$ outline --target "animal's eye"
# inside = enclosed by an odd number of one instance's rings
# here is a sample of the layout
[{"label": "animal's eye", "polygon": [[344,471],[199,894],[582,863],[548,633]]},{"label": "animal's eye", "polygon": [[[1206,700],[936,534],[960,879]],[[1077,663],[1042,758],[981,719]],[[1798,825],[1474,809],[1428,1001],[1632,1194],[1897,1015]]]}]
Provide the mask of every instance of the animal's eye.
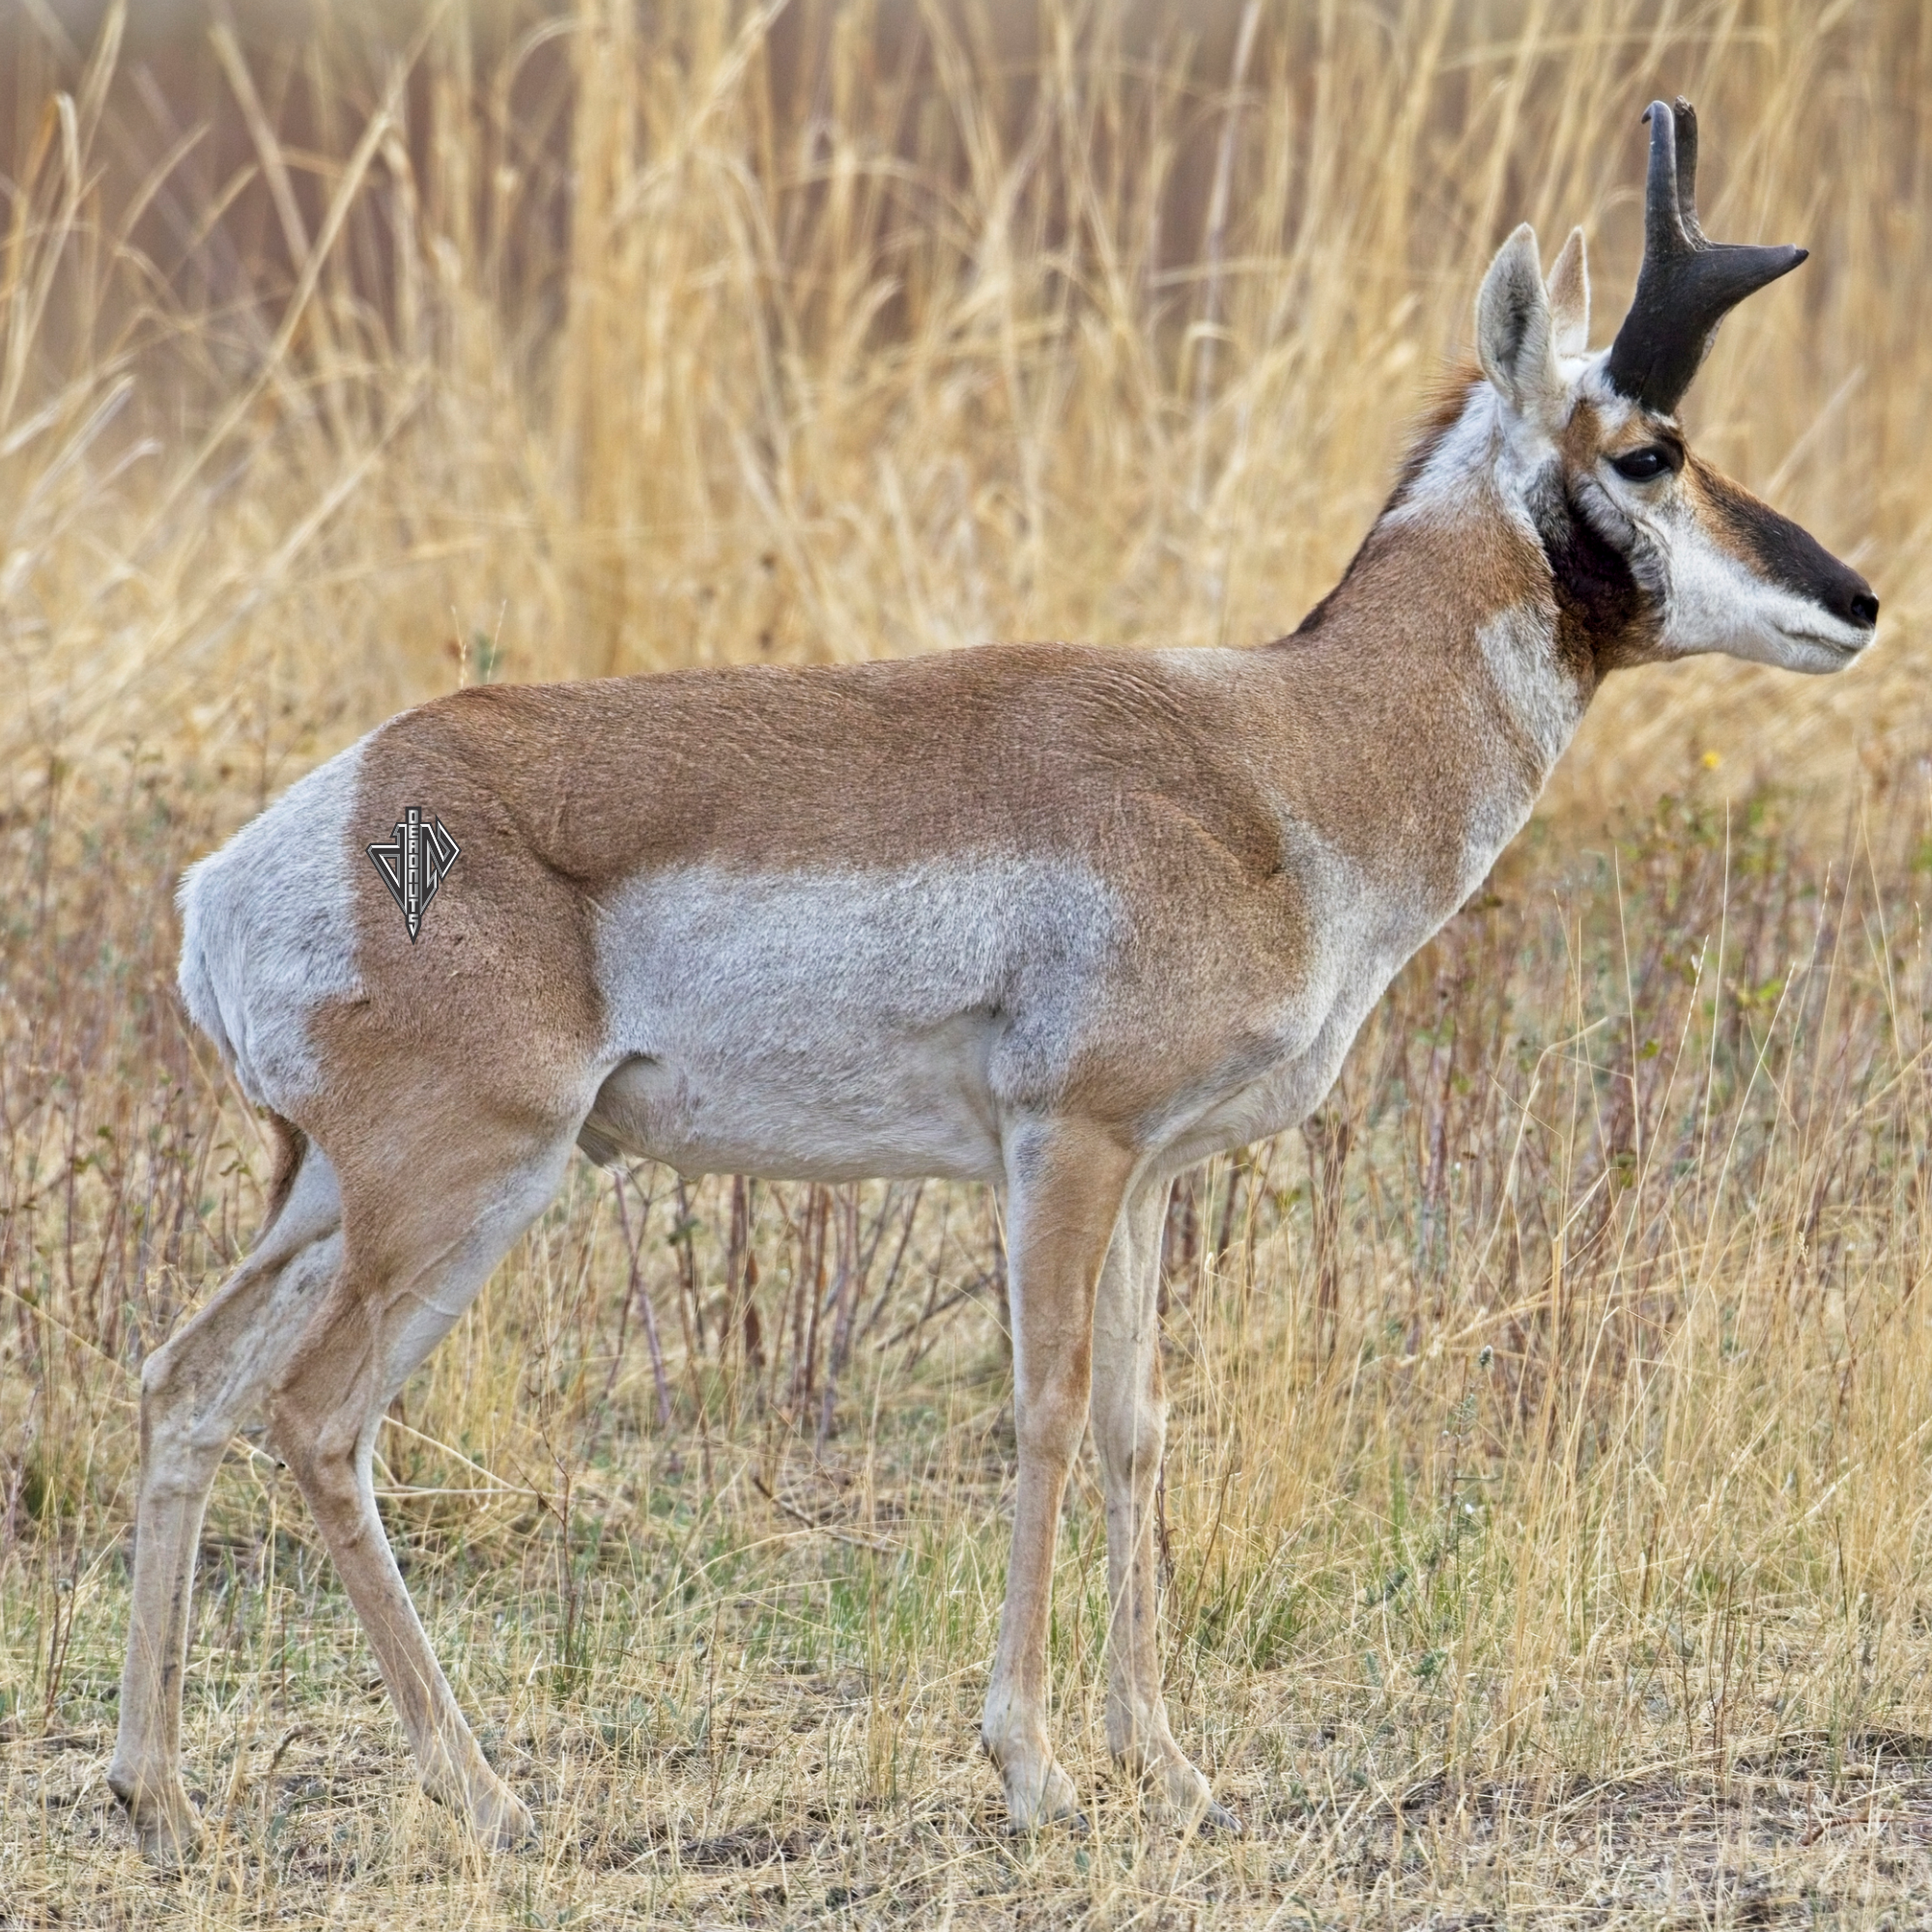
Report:
[{"label": "animal's eye", "polygon": [[1669,451],[1660,445],[1648,445],[1612,459],[1612,466],[1620,475],[1629,480],[1638,482],[1652,480],[1674,469]]}]

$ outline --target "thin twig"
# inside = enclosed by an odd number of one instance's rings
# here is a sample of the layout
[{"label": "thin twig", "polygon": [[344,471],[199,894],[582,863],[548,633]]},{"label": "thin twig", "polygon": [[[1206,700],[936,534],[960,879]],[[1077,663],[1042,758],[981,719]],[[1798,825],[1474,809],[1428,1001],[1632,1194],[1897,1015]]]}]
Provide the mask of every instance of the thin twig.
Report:
[{"label": "thin twig", "polygon": [[753,1487],[781,1512],[807,1528],[875,1554],[892,1555],[901,1553],[901,1545],[875,1541],[817,1520],[777,1492],[755,1472],[750,1478]]},{"label": "thin twig", "polygon": [[[634,1296],[642,1318],[652,1368],[660,1424],[667,1432],[671,1428],[673,1416],[670,1393],[654,1310],[641,1273],[640,1246],[655,1195],[640,1188],[641,1206],[638,1236],[632,1235],[625,1201],[625,1181],[636,1182],[627,1169],[612,1175],[620,1223],[629,1257],[629,1279],[625,1308],[626,1320]],[[625,1331],[621,1328],[606,1390],[607,1398],[613,1383],[622,1354]]]}]

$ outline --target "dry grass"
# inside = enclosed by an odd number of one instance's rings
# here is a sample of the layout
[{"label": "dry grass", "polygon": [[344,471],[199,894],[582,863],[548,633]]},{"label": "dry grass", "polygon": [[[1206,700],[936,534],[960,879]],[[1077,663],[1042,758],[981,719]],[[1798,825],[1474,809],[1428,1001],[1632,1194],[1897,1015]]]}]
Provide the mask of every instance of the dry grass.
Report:
[{"label": "dry grass", "polygon": [[[1235,89],[1242,12],[805,5],[784,15],[587,3],[561,33],[508,4],[413,18],[299,12],[80,30],[31,10],[12,26],[13,161],[0,252],[0,1924],[1907,1924],[1932,1896],[1928,1590],[1928,1035],[1927,537],[1932,27],[1908,4],[1265,8]],[[1069,1505],[1053,1635],[1061,1730],[1095,1824],[1087,1839],[1007,1840],[973,1736],[1001,1587],[1010,1428],[994,1204],[974,1189],[691,1187],[645,1170],[622,1198],[585,1167],[411,1388],[382,1441],[385,1508],[439,1649],[506,1775],[541,1803],[542,1848],[485,1861],[418,1794],[372,1667],[286,1475],[238,1441],[210,1517],[188,1701],[189,1771],[214,1830],[203,1860],[170,1880],[139,1867],[102,1786],[123,1633],[136,1365],[246,1242],[265,1164],[253,1125],[172,1000],[171,879],[270,792],[398,704],[468,677],[573,675],[741,656],[867,656],[1014,635],[1247,641],[1287,628],[1347,560],[1492,244],[1519,216],[1591,228],[1608,328],[1634,261],[1641,103],[1680,88],[1704,111],[1713,230],[1811,242],[1811,265],[1734,319],[1692,403],[1699,445],[1867,569],[1889,611],[1881,655],[1830,686],[1703,665],[1607,691],[1545,818],[1393,992],[1315,1126],[1196,1177],[1170,1228],[1169,1678],[1179,1728],[1250,1826],[1236,1844],[1150,1835],[1107,1775],[1096,1692],[1105,1574],[1092,1480]]]}]

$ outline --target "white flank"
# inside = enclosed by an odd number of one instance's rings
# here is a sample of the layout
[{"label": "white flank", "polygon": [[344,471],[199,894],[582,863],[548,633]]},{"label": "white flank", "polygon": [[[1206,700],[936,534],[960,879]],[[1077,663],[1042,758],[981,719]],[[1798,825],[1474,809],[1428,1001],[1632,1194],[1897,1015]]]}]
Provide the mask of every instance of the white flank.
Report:
[{"label": "white flank", "polygon": [[995,856],[906,867],[750,875],[711,867],[682,867],[640,877],[607,904],[598,931],[597,979],[607,1010],[609,1077],[591,1116],[592,1134],[692,1172],[747,1172],[798,1179],[917,1175],[991,1180],[1002,1176],[1001,1123],[1011,1112],[1050,1103],[1064,1078],[1123,922],[1110,891],[1091,869],[1071,859]]}]

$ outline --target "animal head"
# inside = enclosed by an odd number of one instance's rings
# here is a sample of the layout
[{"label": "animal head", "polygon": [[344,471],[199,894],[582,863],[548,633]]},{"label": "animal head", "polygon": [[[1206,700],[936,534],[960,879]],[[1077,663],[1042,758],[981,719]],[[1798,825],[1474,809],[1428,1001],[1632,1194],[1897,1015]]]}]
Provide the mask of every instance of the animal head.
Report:
[{"label": "animal head", "polygon": [[1645,252],[1633,304],[1608,351],[1589,352],[1589,280],[1582,232],[1572,232],[1546,283],[1533,231],[1525,224],[1508,239],[1486,272],[1476,306],[1478,355],[1482,373],[1446,442],[1482,440],[1507,509],[1532,524],[1550,564],[1561,618],[1577,645],[1587,644],[1598,669],[1715,651],[1813,674],[1842,669],[1872,641],[1879,604],[1868,583],[1805,531],[1690,453],[1676,412],[1723,317],[1738,301],[1804,262],[1804,249],[1711,243],[1695,214],[1696,120],[1685,100],[1651,106]]}]

